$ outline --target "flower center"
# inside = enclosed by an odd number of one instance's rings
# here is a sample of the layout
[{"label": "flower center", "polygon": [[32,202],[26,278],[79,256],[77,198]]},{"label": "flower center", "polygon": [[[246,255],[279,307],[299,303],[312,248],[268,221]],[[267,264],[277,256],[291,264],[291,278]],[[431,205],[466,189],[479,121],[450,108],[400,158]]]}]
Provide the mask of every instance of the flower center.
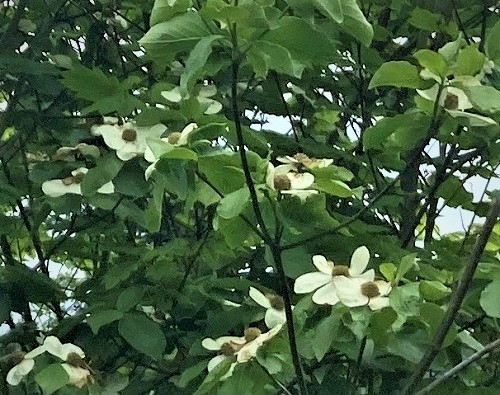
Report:
[{"label": "flower center", "polygon": [[289,178],[285,175],[275,175],[274,178],[274,186],[278,191],[285,190],[289,190],[291,187],[291,182]]},{"label": "flower center", "polygon": [[220,349],[220,353],[223,355],[227,356],[231,356],[233,355],[241,349],[244,345],[245,344],[237,344],[230,341],[222,344]]},{"label": "flower center", "polygon": [[372,298],[380,295],[380,292],[378,286],[373,282],[366,282],[361,285],[361,293],[369,298]]},{"label": "flower center", "polygon": [[251,328],[246,329],[244,333],[245,340],[248,342],[255,340],[262,333],[260,329],[253,327],[249,327]]},{"label": "flower center", "polygon": [[348,266],[344,265],[337,265],[333,267],[332,272],[332,277],[339,276],[341,276],[350,277],[349,270]]},{"label": "flower center", "polygon": [[181,136],[181,133],[179,132],[173,132],[167,137],[167,141],[171,144],[176,144],[179,140]]},{"label": "flower center", "polygon": [[459,100],[458,96],[454,94],[448,92],[444,101],[444,107],[447,109],[454,110],[458,108]]},{"label": "flower center", "polygon": [[26,353],[21,351],[15,351],[15,352],[8,354],[6,358],[8,362],[9,363],[13,366],[17,365],[23,361]]},{"label": "flower center", "polygon": [[129,128],[127,128],[122,131],[122,138],[124,141],[131,142],[135,141],[137,138],[137,133],[135,129]]},{"label": "flower center", "polygon": [[272,308],[279,311],[283,311],[285,306],[284,301],[282,297],[277,295],[273,295],[269,294],[270,295],[266,295],[267,298],[270,302]]},{"label": "flower center", "polygon": [[66,362],[70,365],[76,367],[82,368],[86,368],[87,364],[85,362],[81,357],[81,356],[76,353],[72,352],[73,353],[69,353],[66,359]]}]

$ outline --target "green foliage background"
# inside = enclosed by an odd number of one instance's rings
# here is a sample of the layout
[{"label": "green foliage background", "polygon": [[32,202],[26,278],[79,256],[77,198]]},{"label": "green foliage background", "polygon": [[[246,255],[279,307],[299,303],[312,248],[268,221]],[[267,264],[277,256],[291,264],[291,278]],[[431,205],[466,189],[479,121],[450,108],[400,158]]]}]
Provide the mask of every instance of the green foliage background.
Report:
[{"label": "green foliage background", "polygon": [[[446,311],[457,306],[450,329],[416,386],[420,388],[499,337],[500,320],[500,225],[495,225],[473,278],[467,280],[465,299],[455,306],[449,301],[473,253],[480,228],[471,224],[465,233],[441,235],[435,223],[443,207],[459,207],[474,212],[475,219],[486,217],[495,193],[487,192],[477,202],[463,184],[473,177],[492,180],[500,162],[500,5],[495,0],[363,0],[161,0],[151,1],[17,0],[0,5],[0,92],[3,100],[0,121],[0,320],[11,328],[0,340],[0,346],[19,341],[26,351],[34,347],[40,331],[82,346],[95,373],[95,383],[79,390],[54,379],[54,366],[42,363],[21,387],[7,387],[3,364],[0,388],[7,394],[206,394],[401,394],[440,332]],[[319,253],[339,263],[347,263],[354,249],[365,244],[372,253],[370,267],[393,285],[389,307],[372,313],[367,307],[317,306],[309,296],[291,293],[294,278],[314,270],[310,257]],[[202,338],[237,335],[263,319],[265,311],[248,298],[249,285],[281,295],[295,305],[293,326],[263,346],[254,361],[238,365],[230,379],[219,381],[229,366],[222,366],[207,375],[206,364],[214,354],[201,347]],[[150,181],[143,177],[148,163],[140,157],[123,163],[90,129],[110,115],[148,127],[162,122],[171,133],[194,121],[199,127],[185,146],[162,156]],[[334,159],[334,166],[313,171],[319,193],[302,202],[296,197],[280,198],[265,187],[266,163],[301,151],[311,157]],[[491,352],[433,390],[433,394],[497,394],[500,390],[498,354]],[[415,92],[454,80],[473,106],[457,116]],[[83,195],[45,196],[40,188],[43,181],[65,177],[80,166],[91,168],[82,186]],[[73,162],[52,159],[57,149],[83,142],[100,146],[102,157],[77,156]],[[292,124],[289,133],[267,129],[265,116],[283,116]],[[59,275],[55,272],[56,262],[85,276]],[[114,181],[115,194],[95,193],[107,181]],[[460,85],[459,77],[477,79],[477,86]],[[152,306],[154,313],[145,314],[143,306]]]}]

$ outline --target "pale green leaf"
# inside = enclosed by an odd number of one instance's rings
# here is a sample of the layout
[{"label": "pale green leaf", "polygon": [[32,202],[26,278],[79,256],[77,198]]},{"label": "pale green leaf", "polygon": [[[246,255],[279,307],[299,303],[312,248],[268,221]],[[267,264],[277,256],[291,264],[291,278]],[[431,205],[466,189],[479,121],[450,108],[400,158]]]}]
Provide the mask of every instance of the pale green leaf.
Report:
[{"label": "pale green leaf", "polygon": [[417,67],[405,61],[392,61],[382,64],[381,66],[375,73],[370,82],[369,89],[372,89],[381,86],[390,86],[419,89],[423,86]]},{"label": "pale green leaf", "polygon": [[500,318],[500,305],[499,301],[500,289],[500,280],[498,279],[489,284],[481,293],[480,300],[480,304],[482,308],[489,317]]},{"label": "pale green leaf", "polygon": [[49,395],[55,392],[69,383],[69,377],[67,373],[60,363],[54,363],[43,368],[40,372],[35,375],[35,380],[42,390],[44,395]]},{"label": "pale green leaf", "polygon": [[145,354],[154,359],[160,359],[164,352],[166,345],[166,341],[165,336],[160,327],[157,323],[149,319],[145,315],[133,314],[127,314],[119,321],[118,330],[121,336],[133,347],[140,352]]}]

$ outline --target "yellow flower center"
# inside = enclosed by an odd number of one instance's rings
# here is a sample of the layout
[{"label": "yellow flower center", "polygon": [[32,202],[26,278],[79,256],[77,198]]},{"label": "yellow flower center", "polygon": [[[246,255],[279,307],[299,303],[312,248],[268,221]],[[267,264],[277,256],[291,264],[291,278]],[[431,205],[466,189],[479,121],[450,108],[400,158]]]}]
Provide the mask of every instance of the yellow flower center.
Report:
[{"label": "yellow flower center", "polygon": [[458,108],[459,100],[458,96],[454,94],[448,92],[444,101],[444,107],[447,109],[454,110]]},{"label": "yellow flower center", "polygon": [[284,190],[289,190],[291,187],[291,182],[289,178],[285,175],[275,175],[274,178],[274,185],[275,189],[279,191]]},{"label": "yellow flower center", "polygon": [[339,276],[341,276],[350,277],[349,270],[348,266],[344,265],[337,265],[333,267],[332,272],[332,277]]},{"label": "yellow flower center", "polygon": [[361,285],[361,293],[369,298],[372,298],[380,295],[380,292],[378,286],[373,282],[366,282]]},{"label": "yellow flower center", "polygon": [[285,306],[283,298],[277,295],[267,294],[269,295],[266,295],[267,298],[270,302],[272,308],[279,311],[283,311],[285,307]]},{"label": "yellow flower center", "polygon": [[122,131],[122,139],[127,142],[132,142],[136,140],[137,138],[137,133],[135,129],[129,128],[127,128]]},{"label": "yellow flower center", "polygon": [[167,137],[167,141],[171,144],[176,144],[179,140],[181,136],[181,133],[179,132],[173,132]]},{"label": "yellow flower center", "polygon": [[248,342],[255,340],[262,333],[260,329],[253,327],[249,327],[251,328],[246,329],[244,333],[245,340]]}]

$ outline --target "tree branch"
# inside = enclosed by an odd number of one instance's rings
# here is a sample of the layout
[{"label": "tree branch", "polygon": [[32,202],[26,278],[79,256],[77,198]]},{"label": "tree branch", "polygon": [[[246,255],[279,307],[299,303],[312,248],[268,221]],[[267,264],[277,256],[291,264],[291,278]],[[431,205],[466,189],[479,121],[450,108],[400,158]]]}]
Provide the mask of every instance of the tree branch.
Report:
[{"label": "tree branch", "polygon": [[445,314],[437,330],[434,338],[426,354],[419,363],[402,395],[413,394],[423,376],[441,349],[442,344],[459,310],[471,282],[476,269],[490,235],[500,213],[500,197],[497,197],[493,204],[487,217],[481,232],[477,240],[472,254],[461,278],[451,297],[448,309]]}]

